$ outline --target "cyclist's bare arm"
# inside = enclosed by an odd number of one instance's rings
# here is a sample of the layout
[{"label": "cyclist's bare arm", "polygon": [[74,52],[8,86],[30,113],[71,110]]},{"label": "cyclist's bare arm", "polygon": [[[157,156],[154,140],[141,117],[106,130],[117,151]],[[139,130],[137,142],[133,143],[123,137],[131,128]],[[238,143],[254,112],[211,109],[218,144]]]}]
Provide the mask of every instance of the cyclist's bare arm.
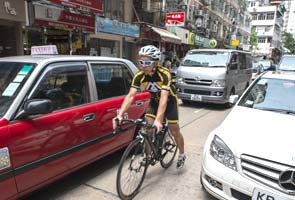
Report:
[{"label": "cyclist's bare arm", "polygon": [[115,120],[116,118],[119,119],[119,121],[121,121],[123,117],[124,112],[126,112],[129,108],[132,103],[137,92],[137,89],[132,87],[131,87],[121,106],[120,110],[117,116],[117,117],[113,119],[113,129],[116,129],[117,127]]},{"label": "cyclist's bare arm", "polygon": [[165,90],[162,89],[161,92],[160,100],[159,102],[159,106],[157,111],[157,115],[154,123],[154,126],[156,126],[158,133],[162,128],[162,123],[164,119],[164,114],[166,110],[167,104],[169,93],[169,91]]}]

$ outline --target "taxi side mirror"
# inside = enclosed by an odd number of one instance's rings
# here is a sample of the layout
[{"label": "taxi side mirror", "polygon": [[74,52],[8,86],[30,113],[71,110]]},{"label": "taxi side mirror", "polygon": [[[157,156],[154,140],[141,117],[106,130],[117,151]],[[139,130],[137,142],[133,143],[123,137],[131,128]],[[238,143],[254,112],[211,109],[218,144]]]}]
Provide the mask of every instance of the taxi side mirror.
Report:
[{"label": "taxi side mirror", "polygon": [[48,99],[34,99],[26,101],[24,105],[24,109],[17,114],[16,119],[22,119],[27,117],[31,115],[45,114],[49,113],[53,111],[53,108],[52,101]]}]

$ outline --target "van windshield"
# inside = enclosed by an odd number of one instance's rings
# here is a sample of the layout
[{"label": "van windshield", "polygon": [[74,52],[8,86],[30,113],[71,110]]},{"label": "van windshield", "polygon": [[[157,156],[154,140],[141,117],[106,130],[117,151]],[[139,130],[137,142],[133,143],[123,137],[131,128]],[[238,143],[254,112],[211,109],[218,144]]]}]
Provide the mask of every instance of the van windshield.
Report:
[{"label": "van windshield", "polygon": [[7,62],[0,62],[0,117],[4,117],[3,116],[6,112],[21,89],[26,81],[33,70],[35,64],[29,63]]},{"label": "van windshield", "polygon": [[229,53],[227,52],[222,52],[204,51],[192,51],[187,54],[183,60],[182,63],[183,66],[202,67],[226,67],[227,61],[228,63]]}]

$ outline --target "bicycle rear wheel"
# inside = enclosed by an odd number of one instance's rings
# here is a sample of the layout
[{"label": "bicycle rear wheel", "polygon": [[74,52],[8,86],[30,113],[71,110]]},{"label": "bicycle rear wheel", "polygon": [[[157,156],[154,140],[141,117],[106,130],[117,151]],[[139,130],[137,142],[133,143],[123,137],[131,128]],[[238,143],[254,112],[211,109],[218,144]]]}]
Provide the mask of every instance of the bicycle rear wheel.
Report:
[{"label": "bicycle rear wheel", "polygon": [[176,143],[169,130],[168,129],[163,140],[162,156],[163,156],[161,161],[160,162],[160,163],[163,168],[167,168],[170,167],[174,159],[177,152],[178,147],[177,147]]},{"label": "bicycle rear wheel", "polygon": [[116,184],[117,188],[117,192],[120,198],[124,200],[128,200],[133,198],[138,192],[144,180],[148,165],[147,158],[146,149],[144,143],[140,143],[140,139],[135,139],[127,148],[124,153],[120,161],[117,176]]}]

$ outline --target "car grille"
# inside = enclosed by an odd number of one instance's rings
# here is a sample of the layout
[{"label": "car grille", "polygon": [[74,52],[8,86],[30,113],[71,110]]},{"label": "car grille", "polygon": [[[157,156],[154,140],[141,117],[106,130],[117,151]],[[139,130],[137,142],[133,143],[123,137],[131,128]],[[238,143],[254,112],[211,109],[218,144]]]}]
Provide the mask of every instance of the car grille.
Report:
[{"label": "car grille", "polygon": [[185,89],[184,88],[184,93],[192,94],[205,95],[210,95],[210,91],[197,90]]},{"label": "car grille", "polygon": [[184,82],[187,84],[196,85],[205,85],[210,86],[212,82],[212,80],[207,80],[203,79],[199,80],[191,79],[186,78],[185,80],[184,78]]},{"label": "car grille", "polygon": [[243,174],[254,180],[287,194],[291,194],[290,193],[294,194],[295,192],[295,186],[292,187],[293,184],[280,186],[280,174],[288,169],[292,168],[292,166],[287,165],[256,157],[248,155],[242,155],[241,158],[241,165]]}]

